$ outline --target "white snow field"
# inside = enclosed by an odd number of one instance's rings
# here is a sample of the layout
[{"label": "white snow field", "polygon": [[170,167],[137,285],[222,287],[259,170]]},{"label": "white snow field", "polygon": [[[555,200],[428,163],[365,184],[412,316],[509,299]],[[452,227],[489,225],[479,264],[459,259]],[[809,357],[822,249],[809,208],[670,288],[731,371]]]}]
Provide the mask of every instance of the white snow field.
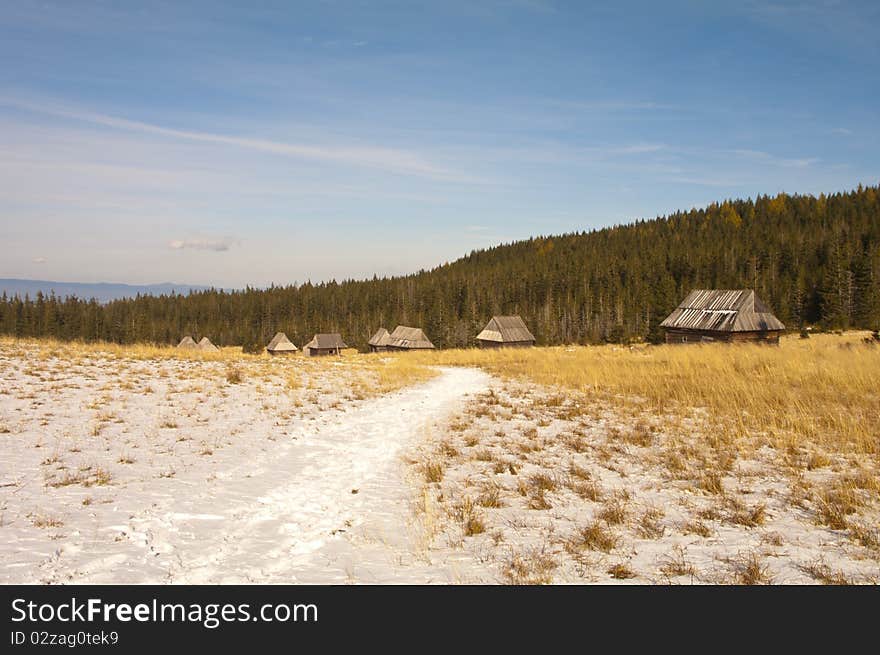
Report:
[{"label": "white snow field", "polygon": [[[430,563],[418,557],[419,527],[412,524],[412,495],[401,450],[424,436],[425,427],[460,409],[468,397],[485,388],[489,376],[470,369],[446,369],[428,382],[376,398],[344,402],[331,389],[290,411],[275,399],[273,381],[245,379],[241,384],[226,384],[220,365],[209,362],[123,362],[127,391],[113,384],[109,361],[88,361],[70,365],[31,366],[27,360],[4,358],[0,408],[0,583],[296,583],[453,582],[461,579],[454,563]],[[187,387],[173,373],[195,367],[210,374]],[[92,411],[103,413],[90,428]],[[341,366],[331,373],[339,380]]]},{"label": "white snow field", "polygon": [[[270,583],[755,584],[877,583],[880,578],[880,499],[876,457],[831,457],[800,468],[771,446],[735,451],[725,461],[697,419],[634,415],[567,390],[496,377],[472,368],[436,368],[435,378],[412,357],[352,355],[333,359],[248,357],[232,352],[202,357],[141,347],[61,346],[40,342],[0,340],[0,583]],[[836,498],[838,493],[845,521],[832,525],[822,507]]]}]

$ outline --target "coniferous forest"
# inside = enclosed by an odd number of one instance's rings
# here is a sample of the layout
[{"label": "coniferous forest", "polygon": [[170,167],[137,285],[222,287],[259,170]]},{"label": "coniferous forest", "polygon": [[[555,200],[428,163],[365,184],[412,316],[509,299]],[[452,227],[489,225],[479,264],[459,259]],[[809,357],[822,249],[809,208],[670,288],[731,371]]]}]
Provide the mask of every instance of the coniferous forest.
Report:
[{"label": "coniferous forest", "polygon": [[434,269],[400,277],[296,285],[229,292],[210,290],[183,295],[137,297],[105,303],[73,297],[0,298],[0,333],[21,337],[49,336],[65,340],[176,343],[183,335],[208,336],[219,345],[241,345],[255,350],[265,345],[277,331],[284,331],[300,347],[316,332],[340,332],[347,344],[363,349],[375,329],[403,324],[422,327],[437,347],[474,346],[474,337],[493,314],[521,314],[541,345],[656,340],[662,335],[657,325],[692,288],[754,288],[790,330],[808,326],[827,329],[880,328],[880,187],[859,187],[856,191],[825,196],[789,195],[725,202],[649,220],[587,232],[535,238],[475,252]]}]

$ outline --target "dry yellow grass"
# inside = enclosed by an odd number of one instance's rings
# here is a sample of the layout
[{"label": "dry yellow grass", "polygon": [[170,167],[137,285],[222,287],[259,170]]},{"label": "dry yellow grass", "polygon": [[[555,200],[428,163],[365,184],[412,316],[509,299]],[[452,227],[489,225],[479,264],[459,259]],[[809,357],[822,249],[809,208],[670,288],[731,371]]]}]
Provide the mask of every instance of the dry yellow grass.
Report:
[{"label": "dry yellow grass", "polygon": [[698,408],[709,422],[709,434],[742,445],[768,443],[776,447],[820,447],[835,453],[879,454],[880,446],[880,347],[861,343],[866,333],[849,333],[845,335],[815,335],[806,341],[793,336],[782,338],[779,348],[748,344],[712,344],[693,346],[612,346],[485,350],[450,350],[414,354],[414,361],[425,364],[478,366],[500,377],[527,379],[541,384],[567,388],[616,407],[626,406],[639,414],[692,416]]},{"label": "dry yellow grass", "polygon": [[[256,378],[271,375],[283,376],[288,382],[288,387],[292,392],[300,391],[304,381],[310,380],[309,373],[330,371],[336,364],[342,364],[339,377],[340,385],[348,388],[352,399],[361,399],[391,392],[426,381],[437,375],[437,371],[413,360],[408,353],[386,353],[381,356],[358,353],[352,349],[345,350],[340,357],[309,357],[299,354],[289,357],[271,357],[267,353],[245,354],[237,347],[226,347],[210,352],[180,349],[173,346],[149,344],[122,345],[104,342],[89,343],[60,341],[51,339],[16,339],[0,336],[0,353],[10,356],[42,361],[55,360],[66,362],[81,363],[98,358],[114,360],[121,363],[136,361],[182,361],[226,364],[226,370],[219,374],[231,383],[242,383],[247,377]],[[178,377],[185,375],[197,376],[202,373],[178,373]],[[41,368],[37,367],[34,374],[40,373]],[[130,384],[126,379],[119,384]]]}]

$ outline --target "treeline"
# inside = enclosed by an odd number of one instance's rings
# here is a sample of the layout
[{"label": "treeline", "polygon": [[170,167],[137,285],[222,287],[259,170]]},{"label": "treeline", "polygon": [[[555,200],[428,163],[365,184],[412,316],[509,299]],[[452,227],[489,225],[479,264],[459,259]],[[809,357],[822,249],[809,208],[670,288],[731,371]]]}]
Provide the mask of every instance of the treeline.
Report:
[{"label": "treeline", "polygon": [[136,297],[102,304],[73,297],[0,298],[0,333],[22,337],[41,336],[92,341],[176,343],[182,335],[207,336],[220,345],[265,345],[277,330],[284,331],[300,346],[316,332],[340,332],[348,344],[364,349],[371,334],[381,326],[391,329],[398,324],[421,326],[438,347],[468,346],[492,314],[521,314],[541,344],[619,342],[635,339],[658,339],[658,324],[692,288],[754,288],[791,330],[810,324],[825,329],[878,328],[880,319],[880,187],[859,187],[856,191],[825,196],[785,195],[726,202],[650,220],[588,232],[537,238],[474,252],[455,262],[403,277],[297,285],[229,292],[211,290],[182,295]]}]

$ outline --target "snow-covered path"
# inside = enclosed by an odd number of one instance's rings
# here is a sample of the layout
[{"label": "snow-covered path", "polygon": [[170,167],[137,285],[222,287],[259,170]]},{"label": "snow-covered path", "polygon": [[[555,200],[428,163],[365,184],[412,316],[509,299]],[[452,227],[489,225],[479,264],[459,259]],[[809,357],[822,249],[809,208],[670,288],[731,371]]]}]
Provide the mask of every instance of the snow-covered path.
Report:
[{"label": "snow-covered path", "polygon": [[52,572],[72,582],[192,583],[305,582],[316,583],[426,581],[424,570],[401,576],[401,567],[411,554],[409,527],[411,491],[406,486],[400,449],[422,437],[426,425],[439,420],[462,405],[467,395],[483,389],[490,378],[477,370],[449,368],[430,382],[366,402],[357,408],[296,429],[264,457],[242,462],[218,474],[218,479],[209,485],[193,485],[129,517],[123,526],[107,526],[125,535],[126,546],[106,553],[80,553],[75,571],[68,569],[70,557],[59,557],[58,565],[68,570]]}]

